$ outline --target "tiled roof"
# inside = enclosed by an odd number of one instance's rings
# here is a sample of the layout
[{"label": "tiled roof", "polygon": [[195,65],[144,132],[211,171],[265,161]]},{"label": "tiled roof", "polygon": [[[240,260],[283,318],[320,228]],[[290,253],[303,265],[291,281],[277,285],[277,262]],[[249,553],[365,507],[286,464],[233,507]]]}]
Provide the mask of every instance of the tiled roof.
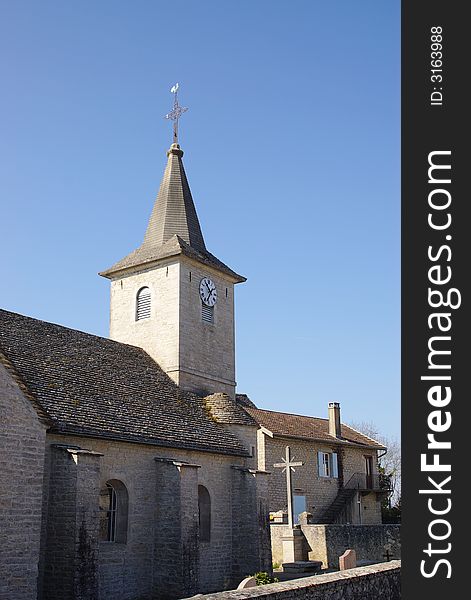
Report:
[{"label": "tiled roof", "polygon": [[240,405],[244,407],[247,407],[256,408],[256,406],[250,399],[247,394],[236,394],[236,402]]},{"label": "tiled roof", "polygon": [[205,397],[203,400],[206,408],[210,413],[212,417],[216,422],[229,424],[242,425],[257,426],[256,421],[236,402],[224,393],[215,393]]},{"label": "tiled roof", "polygon": [[333,442],[341,444],[361,446],[372,448],[384,449],[384,446],[378,442],[360,433],[344,424],[341,425],[342,438],[335,438],[329,434],[329,423],[328,419],[291,414],[247,407],[243,409],[256,420],[259,425],[264,427],[275,435],[320,441]]},{"label": "tiled roof", "polygon": [[184,255],[189,258],[214,268],[228,275],[238,282],[246,281],[246,278],[236,273],[213,255],[207,251],[200,251],[193,248],[176,234],[162,245],[158,247],[142,245],[108,269],[99,273],[104,277],[110,278],[121,271],[125,271],[134,267],[153,263],[168,257],[179,255]]},{"label": "tiled roof", "polygon": [[6,356],[10,370],[14,369],[18,377],[53,424],[52,431],[172,447],[194,449],[234,455],[247,455],[246,451],[236,437],[209,417],[201,399],[195,395],[181,390],[142,349],[0,309],[0,350]]}]

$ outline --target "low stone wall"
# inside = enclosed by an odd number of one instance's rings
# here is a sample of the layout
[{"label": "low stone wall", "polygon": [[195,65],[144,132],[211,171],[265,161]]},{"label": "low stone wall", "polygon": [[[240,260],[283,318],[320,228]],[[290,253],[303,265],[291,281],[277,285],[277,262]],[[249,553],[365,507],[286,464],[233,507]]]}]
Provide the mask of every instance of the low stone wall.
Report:
[{"label": "low stone wall", "polygon": [[[394,559],[401,559],[400,525],[321,525],[309,524],[300,526],[304,536],[304,559],[323,561],[323,568],[338,568],[338,557],[343,554],[345,550],[350,548],[355,550],[357,555],[357,561],[384,562],[387,558]],[[288,525],[271,524],[272,555],[274,563],[283,563],[281,538],[289,534]]]},{"label": "low stone wall", "polygon": [[280,583],[266,585],[239,591],[235,590],[206,595],[197,595],[198,600],[247,600],[253,598],[261,598],[268,600],[341,600],[347,598],[351,600],[400,600],[401,596],[400,587],[400,561],[391,561],[391,562],[353,569],[346,571],[308,577]]}]

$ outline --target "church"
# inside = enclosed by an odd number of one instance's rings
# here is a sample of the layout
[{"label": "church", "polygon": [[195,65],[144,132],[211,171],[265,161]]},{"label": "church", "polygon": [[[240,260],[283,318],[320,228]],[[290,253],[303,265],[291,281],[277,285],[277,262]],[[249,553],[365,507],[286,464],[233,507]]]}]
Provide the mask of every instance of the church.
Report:
[{"label": "church", "polygon": [[[0,597],[10,600],[95,600],[102,597],[117,600],[150,600],[188,597],[197,593],[233,588],[248,574],[271,570],[267,472],[256,469],[256,427],[250,416],[237,405],[235,395],[234,287],[246,280],[207,250],[182,161],[183,153],[177,138],[176,122],[159,191],[141,246],[100,274],[111,283],[109,340],[3,310],[0,314],[1,505]],[[175,94],[174,110],[180,110]]]},{"label": "church", "polygon": [[[380,503],[384,490],[378,479],[378,453],[386,449],[379,443],[340,423],[340,405],[330,402],[328,420],[258,409],[245,394],[236,394],[234,286],[246,279],[207,250],[184,167],[182,150],[178,142],[178,119],[184,110],[176,99],[169,117],[174,120],[174,135],[160,187],[141,246],[99,274],[110,281],[110,337],[104,338],[0,309],[0,598],[7,600],[168,600],[233,588],[248,575],[272,569],[272,550],[276,553],[286,515],[286,486],[280,469],[273,469],[288,443],[304,465],[294,476],[295,523],[304,514],[303,536],[310,538],[308,516],[315,523],[381,524]],[[303,542],[303,561],[309,544]],[[329,558],[320,558],[329,567]]]}]

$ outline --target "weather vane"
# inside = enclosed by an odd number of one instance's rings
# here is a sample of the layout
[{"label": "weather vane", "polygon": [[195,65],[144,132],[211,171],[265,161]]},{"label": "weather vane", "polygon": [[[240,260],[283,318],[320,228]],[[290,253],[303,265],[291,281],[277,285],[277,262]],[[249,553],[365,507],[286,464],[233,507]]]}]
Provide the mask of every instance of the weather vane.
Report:
[{"label": "weather vane", "polygon": [[172,111],[165,115],[165,118],[173,121],[173,143],[178,144],[178,122],[181,115],[189,109],[187,107],[183,107],[179,105],[177,96],[179,87],[179,85],[177,82],[170,90],[174,95],[174,100],[173,107]]}]

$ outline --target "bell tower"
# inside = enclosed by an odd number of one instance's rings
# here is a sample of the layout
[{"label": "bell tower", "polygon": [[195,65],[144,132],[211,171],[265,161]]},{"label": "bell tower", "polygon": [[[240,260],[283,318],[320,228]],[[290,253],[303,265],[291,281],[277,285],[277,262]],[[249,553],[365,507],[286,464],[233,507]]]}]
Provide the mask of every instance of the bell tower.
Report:
[{"label": "bell tower", "polygon": [[143,348],[179,386],[202,395],[223,391],[234,398],[235,392],[234,291],[235,284],[246,281],[207,250],[182,161],[183,153],[178,142],[178,119],[186,109],[179,106],[177,96],[178,84],[171,89],[175,95],[173,110],[166,117],[174,121],[173,142],[167,152],[167,163],[157,196],[142,243],[137,249],[100,274],[111,281],[110,324],[110,337],[115,340]]}]

